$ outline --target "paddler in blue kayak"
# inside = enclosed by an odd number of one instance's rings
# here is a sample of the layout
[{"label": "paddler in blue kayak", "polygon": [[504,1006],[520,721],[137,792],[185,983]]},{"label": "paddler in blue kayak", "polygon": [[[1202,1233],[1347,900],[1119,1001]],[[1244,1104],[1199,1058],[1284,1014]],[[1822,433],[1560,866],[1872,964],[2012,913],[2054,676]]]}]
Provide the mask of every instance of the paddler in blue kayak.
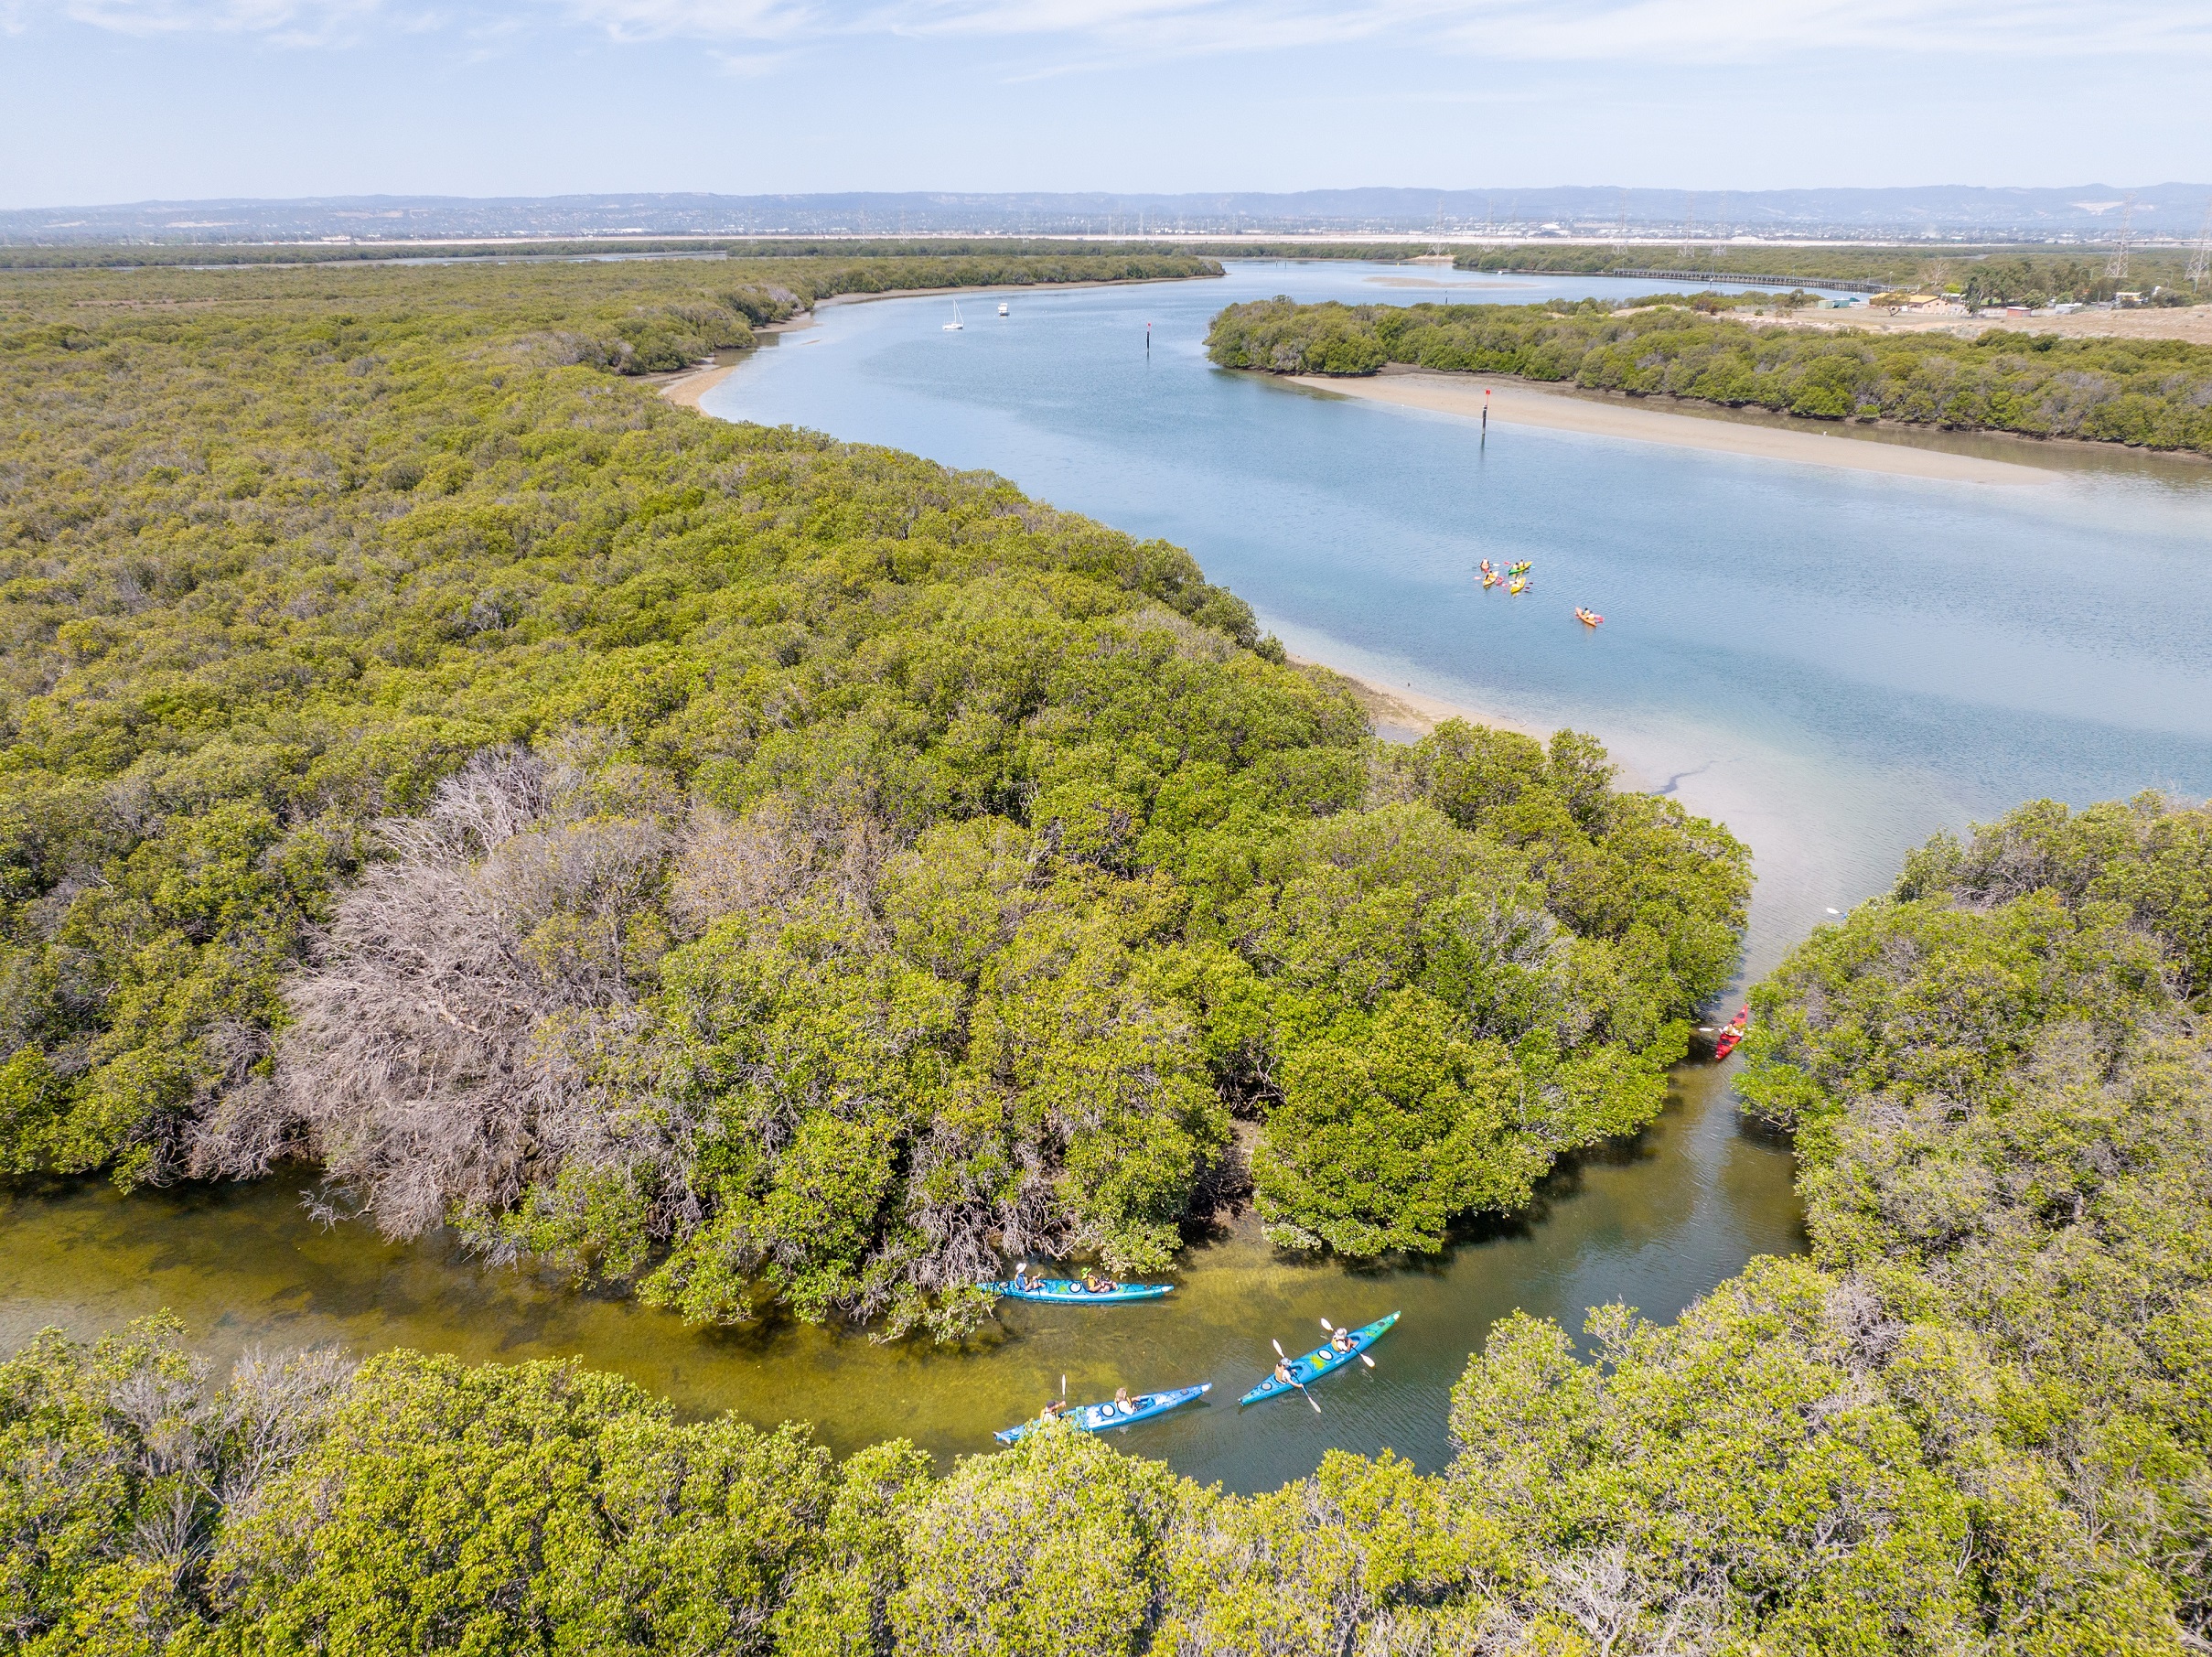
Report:
[{"label": "paddler in blue kayak", "polygon": [[1117,1286],[1113,1282],[1099,1278],[1087,1271],[1082,1280],[1082,1286],[1086,1293],[1101,1294],[1110,1292]]},{"label": "paddler in blue kayak", "polygon": [[1280,1359],[1272,1372],[1272,1378],[1279,1385],[1293,1386],[1297,1384],[1289,1366],[1287,1359]]},{"label": "paddler in blue kayak", "polygon": [[1338,1352],[1351,1351],[1356,1344],[1356,1337],[1351,1329],[1339,1326],[1332,1331],[1329,1342],[1331,1349]]}]

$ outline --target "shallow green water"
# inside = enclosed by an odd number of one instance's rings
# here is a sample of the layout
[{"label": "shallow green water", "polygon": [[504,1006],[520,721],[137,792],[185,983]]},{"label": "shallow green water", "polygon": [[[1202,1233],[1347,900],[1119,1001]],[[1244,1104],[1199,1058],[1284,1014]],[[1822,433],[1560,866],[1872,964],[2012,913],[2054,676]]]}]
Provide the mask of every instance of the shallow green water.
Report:
[{"label": "shallow green water", "polygon": [[[903,1435],[944,1458],[992,1448],[991,1431],[1027,1416],[1060,1383],[1079,1401],[1213,1380],[1214,1399],[1119,1435],[1127,1447],[1165,1456],[1194,1476],[1251,1490],[1309,1471],[1324,1447],[1394,1448],[1433,1466],[1444,1456],[1447,1390],[1494,1319],[1519,1307],[1579,1321],[1585,1306],[1620,1297],[1663,1318],[1758,1254],[1799,1246],[1799,1217],[1785,1150],[1740,1128],[1713,1070],[1684,1070],[1676,1103],[1652,1132],[1555,1177],[1537,1210],[1417,1269],[1360,1271],[1279,1254],[1245,1221],[1188,1254],[1176,1295],[1158,1303],[1085,1309],[1004,1303],[999,1323],[958,1353],[793,1326],[749,1332],[689,1330],[677,1318],[516,1270],[483,1268],[446,1245],[384,1245],[362,1229],[319,1230],[299,1207],[298,1179],[122,1196],[94,1182],[0,1199],[0,1348],[11,1348],[48,1322],[90,1335],[166,1307],[221,1360],[248,1345],[340,1340],[363,1352],[403,1344],[479,1361],[574,1356],[628,1376],[693,1414],[732,1409],[752,1420],[811,1419],[838,1449]],[[1319,1318],[1358,1325],[1395,1308],[1406,1316],[1376,1350],[1377,1370],[1340,1372],[1319,1385],[1320,1415],[1294,1398],[1239,1411],[1231,1401],[1272,1364],[1272,1337],[1294,1352],[1320,1343]]]}]

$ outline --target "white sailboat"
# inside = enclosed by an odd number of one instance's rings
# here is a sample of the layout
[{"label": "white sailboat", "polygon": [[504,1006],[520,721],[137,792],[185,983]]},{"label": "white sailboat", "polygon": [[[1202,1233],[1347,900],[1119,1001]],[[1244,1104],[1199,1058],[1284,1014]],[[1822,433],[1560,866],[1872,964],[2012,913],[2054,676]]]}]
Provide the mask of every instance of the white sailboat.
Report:
[{"label": "white sailboat", "polygon": [[961,331],[964,327],[957,302],[953,302],[954,317],[952,320],[942,325],[943,331]]}]

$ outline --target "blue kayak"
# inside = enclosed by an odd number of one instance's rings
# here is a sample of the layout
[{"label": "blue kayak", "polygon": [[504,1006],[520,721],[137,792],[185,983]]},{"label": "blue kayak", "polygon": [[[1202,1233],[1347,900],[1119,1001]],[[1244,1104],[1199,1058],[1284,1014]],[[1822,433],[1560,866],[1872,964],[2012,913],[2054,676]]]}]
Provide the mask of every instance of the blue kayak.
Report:
[{"label": "blue kayak", "polygon": [[[1058,1417],[1082,1431],[1100,1432],[1149,1419],[1198,1399],[1210,1390],[1210,1383],[1177,1390],[1133,1397],[1126,1411],[1111,1401],[1070,1408]],[[1033,1421],[996,1432],[993,1436],[1001,1442],[1013,1444],[1035,1429],[1041,1423]]]},{"label": "blue kayak", "polygon": [[1104,1290],[1092,1292],[1077,1280],[1046,1280],[1025,1287],[1007,1281],[993,1282],[983,1286],[998,1295],[1024,1300],[1092,1304],[1156,1299],[1169,1295],[1173,1285],[1117,1284]]},{"label": "blue kayak", "polygon": [[1240,1406],[1297,1392],[1299,1385],[1306,1385],[1356,1360],[1369,1346],[1394,1325],[1401,1314],[1396,1311],[1352,1332],[1353,1343],[1349,1350],[1340,1351],[1327,1345],[1289,1361],[1287,1366],[1297,1384],[1285,1383],[1271,1374],[1240,1399]]}]

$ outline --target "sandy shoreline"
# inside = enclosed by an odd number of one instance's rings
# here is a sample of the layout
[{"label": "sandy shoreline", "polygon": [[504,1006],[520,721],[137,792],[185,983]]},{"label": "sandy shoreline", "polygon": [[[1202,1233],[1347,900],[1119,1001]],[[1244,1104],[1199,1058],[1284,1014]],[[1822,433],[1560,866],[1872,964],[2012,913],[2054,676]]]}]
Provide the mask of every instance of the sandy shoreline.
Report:
[{"label": "sandy shoreline", "polygon": [[1487,392],[1491,421],[1711,451],[1922,479],[2019,486],[2050,482],[2050,473],[2032,467],[1893,443],[1863,441],[1838,434],[1788,430],[1632,406],[1504,379],[1418,371],[1355,379],[1293,375],[1292,382],[1309,390],[1479,420]]},{"label": "sandy shoreline", "polygon": [[1523,725],[1496,714],[1435,698],[1409,686],[1390,686],[1325,662],[1292,654],[1286,658],[1294,666],[1320,669],[1345,681],[1379,735],[1411,739],[1425,736],[1444,721],[1455,718],[1497,728],[1524,730]]},{"label": "sandy shoreline", "polygon": [[[701,397],[732,375],[750,351],[738,351],[728,353],[717,353],[717,361],[712,367],[703,367],[663,382],[658,387],[660,395],[676,406],[698,409]],[[730,355],[736,359],[726,363],[719,360],[722,355]]]}]

